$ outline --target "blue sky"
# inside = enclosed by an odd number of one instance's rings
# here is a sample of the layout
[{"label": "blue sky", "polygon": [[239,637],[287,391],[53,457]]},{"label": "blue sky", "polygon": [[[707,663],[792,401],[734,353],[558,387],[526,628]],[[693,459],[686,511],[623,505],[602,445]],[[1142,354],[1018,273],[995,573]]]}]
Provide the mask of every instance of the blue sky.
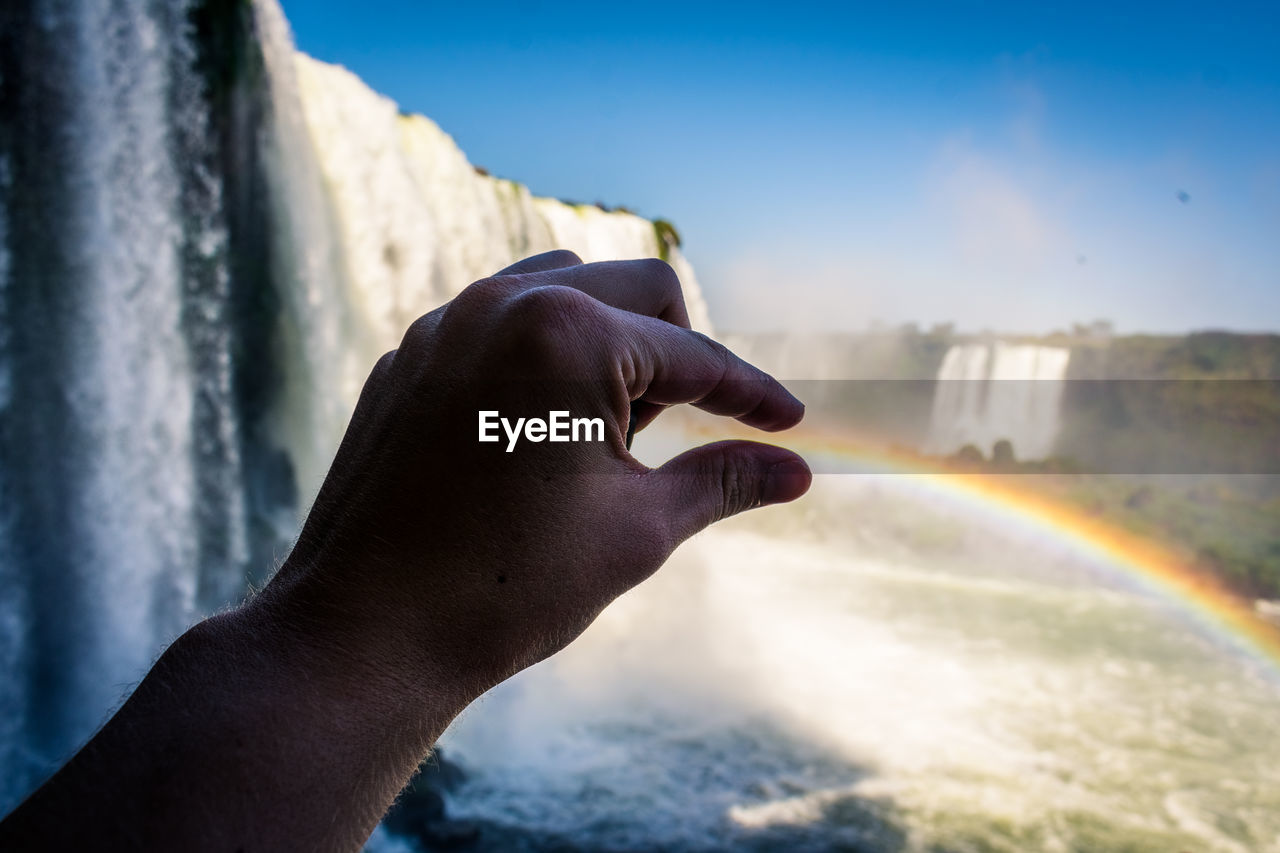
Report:
[{"label": "blue sky", "polygon": [[473,162],[549,196],[622,205],[676,222],[722,330],[865,329],[870,323],[956,322],[962,329],[1041,332],[1104,317],[1125,331],[1182,331],[1195,328],[1280,330],[1280,4],[966,3],[925,4],[705,3],[420,3],[385,0],[282,0],[301,50],[351,69],[407,110],[428,114],[454,136]]}]

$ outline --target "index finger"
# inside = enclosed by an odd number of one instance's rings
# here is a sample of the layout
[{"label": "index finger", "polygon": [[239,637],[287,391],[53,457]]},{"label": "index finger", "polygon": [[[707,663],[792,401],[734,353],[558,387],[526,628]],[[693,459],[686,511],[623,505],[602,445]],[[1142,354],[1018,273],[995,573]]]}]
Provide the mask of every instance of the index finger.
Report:
[{"label": "index finger", "polygon": [[[610,261],[517,271],[527,288],[549,285],[565,286],[581,291],[607,305],[633,313],[657,318],[688,330],[691,324],[678,276],[669,264],[656,258]],[[498,275],[513,275],[509,268]]]},{"label": "index finger", "polygon": [[804,414],[804,404],[773,377],[740,358],[721,344],[702,334],[651,318],[632,315],[628,324],[631,332],[626,338],[628,362],[623,365],[630,399],[665,405],[688,403],[713,414],[732,417],[750,426],[768,431],[788,429],[799,423]]}]

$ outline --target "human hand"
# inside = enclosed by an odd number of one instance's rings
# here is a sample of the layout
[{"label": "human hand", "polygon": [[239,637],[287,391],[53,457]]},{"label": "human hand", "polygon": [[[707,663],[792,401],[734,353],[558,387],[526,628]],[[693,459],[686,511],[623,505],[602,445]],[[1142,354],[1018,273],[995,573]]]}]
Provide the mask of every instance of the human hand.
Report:
[{"label": "human hand", "polygon": [[[344,440],[292,556],[257,601],[316,642],[332,644],[357,659],[353,672],[373,670],[399,683],[430,682],[435,702],[445,699],[456,713],[484,690],[562,648],[583,631],[607,604],[657,570],[681,541],[717,520],[760,505],[794,500],[808,489],[811,474],[799,456],[778,447],[742,441],[719,442],[689,451],[654,470],[632,458],[623,441],[633,406],[642,427],[668,405],[687,403],[771,432],[798,424],[804,407],[774,380],[704,336],[691,331],[678,280],[668,264],[654,260],[583,264],[570,252],[554,252],[528,259],[465,289],[453,301],[414,322],[398,349],[381,358],[368,380]],[[494,410],[510,422],[561,411],[573,418],[603,419],[603,441],[541,443],[522,436],[513,448],[501,428],[496,443],[479,442],[479,414]]]},{"label": "human hand", "polygon": [[[762,504],[795,499],[807,489],[811,474],[798,456],[780,448],[735,440],[697,448],[652,471],[629,455],[623,438],[632,412],[645,424],[666,405],[688,402],[769,431],[797,424],[804,408],[776,382],[691,330],[676,277],[657,260],[585,265],[566,252],[533,257],[466,289],[448,305],[421,318],[374,370],[292,555],[266,588],[248,604],[201,621],[172,643],[121,709],[69,763],[0,825],[0,846],[9,849],[358,850],[426,752],[458,713],[486,689],[571,642],[608,603],[655,571],[681,541],[719,518]],[[495,411],[512,421],[562,411],[575,418],[602,419],[602,440],[593,442],[479,442],[480,411]]]}]

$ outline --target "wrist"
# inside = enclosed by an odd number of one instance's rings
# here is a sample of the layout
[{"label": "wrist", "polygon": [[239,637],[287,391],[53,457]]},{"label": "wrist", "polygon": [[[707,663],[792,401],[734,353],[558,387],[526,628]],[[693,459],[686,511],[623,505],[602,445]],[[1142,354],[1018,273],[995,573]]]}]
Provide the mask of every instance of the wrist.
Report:
[{"label": "wrist", "polygon": [[371,579],[354,589],[330,579],[322,569],[286,563],[277,579],[243,607],[226,615],[238,621],[263,646],[270,647],[277,666],[350,707],[343,712],[375,731],[393,732],[402,739],[407,730],[419,731],[423,755],[451,720],[489,685],[479,685],[433,638],[421,613],[402,598],[380,594]]},{"label": "wrist", "polygon": [[[241,608],[216,615],[192,627],[168,648],[118,716],[146,729],[154,748],[172,759],[160,764],[142,764],[136,771],[150,811],[137,819],[157,839],[183,828],[172,823],[185,813],[181,798],[215,797],[222,791],[240,792],[199,831],[229,850],[242,845],[245,838],[259,839],[267,848],[332,849],[358,847],[461,706],[439,678],[403,672],[324,626],[323,614],[312,611],[306,619],[297,618],[289,598],[262,595]],[[118,756],[132,750],[132,735],[113,720],[95,741],[104,761],[128,769],[130,763]],[[316,814],[340,816],[341,837],[330,824],[307,817]],[[199,768],[198,780],[182,780],[183,768]],[[276,803],[268,814],[254,807],[254,803]]]}]

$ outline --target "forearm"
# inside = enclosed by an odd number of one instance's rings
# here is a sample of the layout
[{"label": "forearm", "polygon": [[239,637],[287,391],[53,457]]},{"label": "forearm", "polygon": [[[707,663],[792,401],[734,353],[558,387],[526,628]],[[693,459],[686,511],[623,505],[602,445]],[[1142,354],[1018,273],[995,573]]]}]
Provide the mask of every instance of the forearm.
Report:
[{"label": "forearm", "polygon": [[313,636],[269,605],[256,604],[204,621],[179,638],[164,654],[132,696],[88,746],[0,826],[0,849],[356,850],[444,728],[465,703],[461,693],[410,662],[378,661],[379,650],[369,644]]}]

